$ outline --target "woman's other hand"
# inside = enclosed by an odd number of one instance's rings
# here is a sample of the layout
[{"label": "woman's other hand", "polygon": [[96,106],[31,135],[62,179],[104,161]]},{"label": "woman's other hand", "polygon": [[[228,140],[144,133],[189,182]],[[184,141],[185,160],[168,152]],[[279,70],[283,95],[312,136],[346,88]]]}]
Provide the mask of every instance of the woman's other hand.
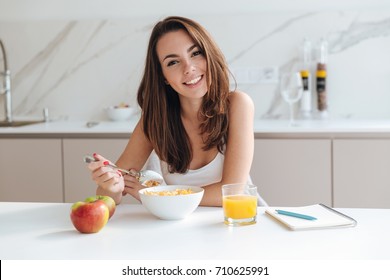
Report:
[{"label": "woman's other hand", "polygon": [[140,201],[139,194],[138,190],[145,188],[138,180],[138,179],[133,176],[129,175],[125,175],[123,176],[124,180],[125,188],[124,187],[123,195],[129,194],[135,198]]}]

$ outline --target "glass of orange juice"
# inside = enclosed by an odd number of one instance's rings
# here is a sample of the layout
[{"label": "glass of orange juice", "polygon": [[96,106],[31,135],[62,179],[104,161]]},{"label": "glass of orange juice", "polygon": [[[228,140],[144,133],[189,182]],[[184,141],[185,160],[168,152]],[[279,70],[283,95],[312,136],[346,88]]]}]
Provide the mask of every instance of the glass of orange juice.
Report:
[{"label": "glass of orange juice", "polygon": [[257,186],[245,183],[240,184],[228,184],[222,186],[223,212],[224,210],[224,223],[228,225],[234,226],[238,226],[254,224],[256,223],[257,211]]}]

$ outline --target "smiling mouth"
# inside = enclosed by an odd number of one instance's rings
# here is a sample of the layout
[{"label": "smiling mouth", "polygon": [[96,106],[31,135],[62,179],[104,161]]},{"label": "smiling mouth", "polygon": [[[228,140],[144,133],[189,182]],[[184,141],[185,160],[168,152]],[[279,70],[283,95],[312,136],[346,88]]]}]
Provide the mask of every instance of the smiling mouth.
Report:
[{"label": "smiling mouth", "polygon": [[189,85],[193,85],[199,82],[202,78],[202,76],[199,76],[190,81],[184,83],[184,84]]}]

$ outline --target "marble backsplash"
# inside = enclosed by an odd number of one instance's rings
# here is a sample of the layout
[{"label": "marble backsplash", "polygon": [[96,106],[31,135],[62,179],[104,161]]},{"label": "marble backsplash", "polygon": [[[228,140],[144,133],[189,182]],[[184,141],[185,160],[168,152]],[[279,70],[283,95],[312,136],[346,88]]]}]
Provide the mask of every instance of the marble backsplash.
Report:
[{"label": "marble backsplash", "polygon": [[[52,119],[90,120],[105,120],[104,107],[125,102],[136,107],[136,92],[143,69],[147,43],[153,24],[161,18],[151,16],[147,17],[114,19],[0,21],[0,36],[7,50],[9,67],[12,74],[12,96],[14,116],[41,117],[43,108],[48,107]],[[324,36],[329,42],[329,56],[327,85],[330,117],[335,118],[390,118],[390,10],[356,10],[311,12],[287,11],[240,15],[214,15],[192,16],[210,31],[223,51],[231,68],[277,67],[281,72],[296,67],[299,62],[298,48],[305,36],[315,44]],[[246,92],[253,98],[256,108],[256,118],[288,118],[288,108],[280,96],[277,83],[239,83],[238,88]],[[4,98],[0,95],[0,120],[4,115]],[[313,107],[315,108],[316,97],[313,91]]]}]

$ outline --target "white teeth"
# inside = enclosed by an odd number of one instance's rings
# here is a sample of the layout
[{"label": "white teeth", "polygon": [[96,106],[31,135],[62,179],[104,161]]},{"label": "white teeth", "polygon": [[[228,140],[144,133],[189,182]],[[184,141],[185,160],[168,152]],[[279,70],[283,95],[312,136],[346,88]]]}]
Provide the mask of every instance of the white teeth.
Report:
[{"label": "white teeth", "polygon": [[185,83],[187,84],[196,84],[201,78],[201,76],[198,77],[188,82]]}]

